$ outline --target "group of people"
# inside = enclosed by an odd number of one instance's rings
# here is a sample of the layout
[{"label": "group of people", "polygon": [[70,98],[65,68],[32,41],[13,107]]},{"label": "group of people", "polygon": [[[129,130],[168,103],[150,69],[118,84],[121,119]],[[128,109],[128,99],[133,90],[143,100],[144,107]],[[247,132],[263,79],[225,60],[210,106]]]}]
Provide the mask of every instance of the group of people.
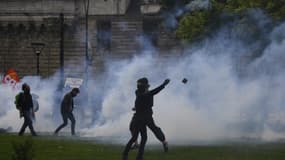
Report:
[{"label": "group of people", "polygon": [[[158,140],[162,143],[164,151],[168,153],[168,144],[166,140],[165,136],[161,129],[155,124],[153,117],[153,109],[152,111],[154,95],[158,94],[171,80],[167,79],[159,86],[153,90],[149,90],[149,86],[148,79],[144,77],[137,80],[137,89],[135,92],[136,96],[134,109],[131,109],[135,112],[130,123],[131,138],[126,145],[123,152],[122,160],[128,160],[128,154],[132,148],[138,148],[138,152],[136,160],[143,160],[144,149],[147,139],[147,127],[152,131]],[[71,122],[71,131],[72,135],[75,135],[75,120],[74,116],[72,112],[74,107],[73,99],[80,92],[78,88],[74,88],[65,95],[61,103],[61,114],[63,119],[63,123],[55,130],[54,134],[57,135],[60,130],[65,127],[68,123],[68,118]],[[20,104],[22,109],[21,111],[24,118],[24,122],[19,133],[20,137],[25,131],[28,126],[33,136],[37,136],[32,124],[31,113],[32,107],[33,109],[32,97],[30,93],[30,89],[29,85],[25,83],[22,86],[23,93],[20,97]],[[142,137],[139,145],[137,141],[139,135]]]},{"label": "group of people", "polygon": [[[23,118],[24,116],[24,122],[18,134],[20,137],[24,134],[26,128],[29,127],[30,131],[33,136],[37,136],[37,134],[34,129],[32,119],[34,112],[33,108],[34,108],[33,103],[32,96],[30,92],[30,87],[28,84],[24,83],[22,86],[22,90],[23,92],[19,94],[19,98],[20,114]],[[56,129],[54,133],[55,135],[63,128],[68,124],[68,119],[70,119],[71,123],[71,131],[72,135],[75,135],[75,121],[76,123],[74,116],[72,112],[74,107],[73,98],[79,94],[80,90],[77,88],[73,88],[71,91],[66,94],[65,95],[61,103],[61,113],[63,121],[63,124],[62,124]]]}]

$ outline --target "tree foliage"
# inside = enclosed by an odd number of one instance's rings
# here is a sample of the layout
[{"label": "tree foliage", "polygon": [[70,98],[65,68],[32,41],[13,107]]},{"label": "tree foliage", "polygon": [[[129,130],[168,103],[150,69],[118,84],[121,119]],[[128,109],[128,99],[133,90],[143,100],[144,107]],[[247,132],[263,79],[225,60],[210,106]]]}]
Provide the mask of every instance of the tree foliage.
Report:
[{"label": "tree foliage", "polygon": [[177,30],[176,33],[178,37],[182,39],[186,39],[190,41],[192,41],[200,36],[205,32],[206,32],[206,26],[209,20],[210,16],[209,12],[205,11],[197,11],[199,12],[189,13],[183,17],[180,21],[180,26]]},{"label": "tree foliage", "polygon": [[[239,15],[243,15],[243,13],[249,9],[257,8],[263,10],[267,14],[277,21],[284,20],[285,18],[285,0],[229,0],[225,1],[219,0],[211,0],[211,9],[202,11],[200,10],[189,13],[184,14],[179,21],[179,25],[176,32],[178,38],[187,40],[191,41],[202,36],[209,31],[215,27],[212,27],[220,23],[221,23],[219,18],[221,14],[226,13],[234,13]],[[164,0],[167,1],[172,1],[170,0]]]},{"label": "tree foliage", "polygon": [[219,23],[217,18],[218,18],[222,11],[224,7],[224,5],[220,3],[215,2],[211,4],[211,9],[209,10],[200,10],[188,13],[183,16],[179,22],[179,26],[177,30],[176,29],[176,34],[178,38],[190,41],[190,42],[196,39],[201,37],[210,30],[210,28],[214,27],[215,26]]},{"label": "tree foliage", "polygon": [[258,8],[264,10],[269,15],[273,18],[277,20],[280,20],[285,18],[285,0],[229,0],[226,5],[226,9],[228,9],[232,11],[237,12],[239,13],[251,8]]}]

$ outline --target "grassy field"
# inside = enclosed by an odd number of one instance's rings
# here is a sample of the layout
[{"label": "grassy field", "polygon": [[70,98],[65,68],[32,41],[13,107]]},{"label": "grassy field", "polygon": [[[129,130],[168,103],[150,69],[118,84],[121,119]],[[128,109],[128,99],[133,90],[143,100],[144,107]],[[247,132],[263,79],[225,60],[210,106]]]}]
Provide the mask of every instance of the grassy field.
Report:
[{"label": "grassy field", "polygon": [[[101,142],[81,140],[70,138],[61,139],[61,137],[41,136],[36,138],[28,136],[19,137],[13,134],[0,134],[0,160],[10,160],[14,151],[13,144],[23,144],[27,139],[32,141],[34,149],[34,160],[120,160],[122,151],[124,146],[119,145],[103,144]],[[232,143],[230,144],[226,144],[202,146],[170,146],[170,149],[169,153],[163,153],[160,146],[147,146],[145,153],[145,160],[285,160],[285,143],[262,143],[250,144]],[[129,158],[131,160],[135,160],[136,151],[131,151]]]}]

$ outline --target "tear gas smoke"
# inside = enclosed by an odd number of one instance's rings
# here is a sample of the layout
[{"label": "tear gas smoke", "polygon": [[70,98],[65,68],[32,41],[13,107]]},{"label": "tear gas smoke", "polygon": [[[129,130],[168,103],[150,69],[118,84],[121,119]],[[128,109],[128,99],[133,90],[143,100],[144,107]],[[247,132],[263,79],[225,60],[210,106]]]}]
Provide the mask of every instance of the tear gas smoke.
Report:
[{"label": "tear gas smoke", "polygon": [[188,4],[187,4],[185,8],[188,10],[192,11],[206,9],[210,9],[211,5],[210,1],[208,0],[194,0],[192,1]]},{"label": "tear gas smoke", "polygon": [[[125,143],[130,136],[128,127],[133,111],[135,97],[136,79],[148,76],[151,89],[158,86],[167,78],[171,79],[171,83],[154,98],[154,118],[157,124],[165,132],[167,140],[172,144],[187,144],[199,141],[208,142],[219,140],[240,138],[244,137],[265,140],[277,140],[285,137],[285,88],[284,81],[285,77],[284,66],[285,35],[284,37],[285,22],[267,32],[268,40],[259,56],[247,64],[241,63],[241,59],[248,56],[247,53],[260,46],[243,42],[232,30],[231,26],[225,26],[211,38],[206,39],[203,43],[193,45],[185,50],[182,57],[175,56],[163,59],[159,58],[156,54],[144,54],[135,56],[131,59],[125,60],[110,61],[106,63],[107,72],[102,75],[90,76],[88,88],[89,97],[87,101],[82,94],[75,98],[77,106],[74,112],[77,120],[76,128],[83,136],[100,137],[114,137],[119,143]],[[55,95],[59,79],[42,79],[31,77],[25,77],[22,81],[31,85],[31,91],[39,96],[40,108],[36,116],[35,130],[45,132],[52,132],[61,122],[58,99],[62,99],[62,95]],[[18,131],[22,122],[18,117],[18,113],[13,104],[16,91],[1,85],[0,128],[13,127],[13,131]],[[185,77],[191,79],[191,83],[182,84],[180,80]],[[150,142],[159,143],[152,136]],[[70,132],[70,127],[64,129]]]},{"label": "tear gas smoke", "polygon": [[174,6],[177,6],[172,9],[173,10],[168,11],[164,11],[162,14],[163,19],[163,23],[164,27],[170,30],[174,30],[178,25],[179,24],[178,19],[181,16],[186,12],[191,12],[199,10],[207,10],[211,8],[211,4],[209,0],[192,0],[194,1],[190,1],[187,5],[183,6],[178,5],[179,2],[176,2]]}]

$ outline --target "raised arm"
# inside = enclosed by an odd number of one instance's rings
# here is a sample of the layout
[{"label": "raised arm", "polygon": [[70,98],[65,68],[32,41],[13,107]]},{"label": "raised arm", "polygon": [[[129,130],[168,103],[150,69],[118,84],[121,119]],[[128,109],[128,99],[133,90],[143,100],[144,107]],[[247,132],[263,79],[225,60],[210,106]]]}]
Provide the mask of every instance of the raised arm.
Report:
[{"label": "raised arm", "polygon": [[148,93],[152,95],[154,95],[158,93],[163,89],[165,88],[165,87],[170,81],[171,80],[167,79],[162,83],[164,84],[162,84],[156,88],[152,90],[151,89]]}]

